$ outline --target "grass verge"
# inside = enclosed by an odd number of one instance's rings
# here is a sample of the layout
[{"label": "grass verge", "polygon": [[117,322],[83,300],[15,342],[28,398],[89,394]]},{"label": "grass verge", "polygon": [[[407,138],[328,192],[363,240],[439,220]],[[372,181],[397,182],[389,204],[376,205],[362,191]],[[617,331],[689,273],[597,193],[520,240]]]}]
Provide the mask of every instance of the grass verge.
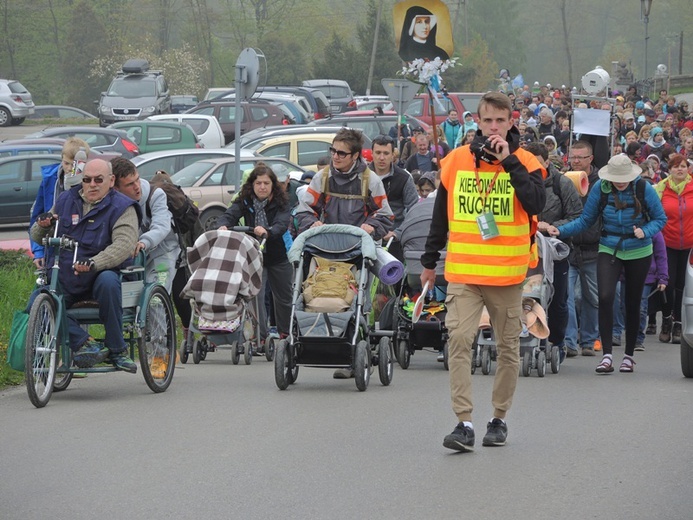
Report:
[{"label": "grass verge", "polygon": [[35,285],[34,267],[31,260],[24,253],[16,251],[6,251],[0,250],[0,388],[10,385],[17,385],[22,383],[24,379],[24,374],[13,370],[7,363],[7,349],[14,310],[25,308],[29,297]]}]

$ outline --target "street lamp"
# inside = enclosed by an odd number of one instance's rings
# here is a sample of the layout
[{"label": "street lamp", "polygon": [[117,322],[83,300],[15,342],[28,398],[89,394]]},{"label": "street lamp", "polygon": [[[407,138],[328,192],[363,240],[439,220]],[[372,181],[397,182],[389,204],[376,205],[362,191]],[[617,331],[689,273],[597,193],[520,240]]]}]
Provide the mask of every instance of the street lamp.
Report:
[{"label": "street lamp", "polygon": [[653,0],[641,0],[641,19],[643,20],[645,28],[645,80],[648,76],[648,38],[649,40],[648,32],[648,28],[649,16]]}]

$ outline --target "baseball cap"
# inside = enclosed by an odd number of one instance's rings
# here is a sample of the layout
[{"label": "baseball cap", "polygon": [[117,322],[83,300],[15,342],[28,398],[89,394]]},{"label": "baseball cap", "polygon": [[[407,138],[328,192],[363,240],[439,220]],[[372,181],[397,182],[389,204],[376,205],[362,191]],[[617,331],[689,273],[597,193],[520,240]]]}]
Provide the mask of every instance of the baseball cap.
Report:
[{"label": "baseball cap", "polygon": [[634,114],[630,112],[625,112],[623,116],[623,119],[626,120],[633,120],[634,118]]},{"label": "baseball cap", "polygon": [[647,109],[645,110],[644,110],[643,114],[648,117],[656,117],[656,113],[651,109]]}]

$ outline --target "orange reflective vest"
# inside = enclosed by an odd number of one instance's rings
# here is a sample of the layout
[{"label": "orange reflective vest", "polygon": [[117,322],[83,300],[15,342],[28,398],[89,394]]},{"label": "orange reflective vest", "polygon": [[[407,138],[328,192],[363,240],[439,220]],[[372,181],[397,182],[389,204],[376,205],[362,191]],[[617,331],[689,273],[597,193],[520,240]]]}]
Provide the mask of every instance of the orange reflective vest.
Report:
[{"label": "orange reflective vest", "polygon": [[[505,286],[519,284],[525,279],[528,267],[537,265],[538,257],[533,239],[536,227],[536,219],[528,215],[517,198],[508,173],[499,166],[481,161],[478,171],[478,183],[475,171],[475,159],[467,146],[454,150],[442,163],[441,180],[448,193],[447,205],[449,233],[445,269],[445,277],[447,282],[494,286]],[[498,236],[484,240],[476,218],[484,212],[492,212],[499,232]],[[534,155],[522,149],[513,152],[529,172],[542,168]]]}]

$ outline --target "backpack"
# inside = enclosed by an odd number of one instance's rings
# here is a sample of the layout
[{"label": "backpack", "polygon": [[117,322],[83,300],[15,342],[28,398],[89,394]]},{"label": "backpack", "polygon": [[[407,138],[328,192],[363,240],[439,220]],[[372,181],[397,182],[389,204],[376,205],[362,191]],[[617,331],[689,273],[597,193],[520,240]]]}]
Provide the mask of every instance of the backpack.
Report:
[{"label": "backpack", "polygon": [[185,194],[181,188],[173,183],[170,176],[166,172],[158,171],[150,181],[151,189],[147,202],[146,209],[148,217],[151,218],[151,210],[149,206],[149,200],[156,188],[162,189],[166,195],[168,208],[172,215],[174,227],[180,236],[195,230],[196,226],[201,227],[199,220],[199,210],[192,200]]},{"label": "backpack", "polygon": [[[639,200],[642,211],[643,218],[647,221],[649,221],[649,215],[647,211],[647,205],[645,199],[645,187],[647,181],[642,179],[638,179],[635,186],[635,197]],[[608,198],[609,192],[601,191],[600,196],[599,210],[599,214],[602,214],[604,210],[608,203]]]},{"label": "backpack", "polygon": [[[328,196],[347,200],[363,200],[364,204],[367,208],[369,207],[370,191],[369,185],[370,181],[370,169],[366,168],[362,174],[361,183],[361,195],[353,195],[329,192],[329,180],[330,176],[328,167],[323,171],[322,184],[322,191],[321,198],[323,199],[326,207],[327,198]],[[325,210],[325,206],[323,209],[320,220],[324,222],[326,217]]]},{"label": "backpack", "polygon": [[353,265],[345,262],[333,261],[316,256],[314,256],[315,264],[314,270],[310,273],[303,283],[303,297],[306,310],[313,312],[341,312],[349,309],[356,294],[356,280],[352,269]]}]

